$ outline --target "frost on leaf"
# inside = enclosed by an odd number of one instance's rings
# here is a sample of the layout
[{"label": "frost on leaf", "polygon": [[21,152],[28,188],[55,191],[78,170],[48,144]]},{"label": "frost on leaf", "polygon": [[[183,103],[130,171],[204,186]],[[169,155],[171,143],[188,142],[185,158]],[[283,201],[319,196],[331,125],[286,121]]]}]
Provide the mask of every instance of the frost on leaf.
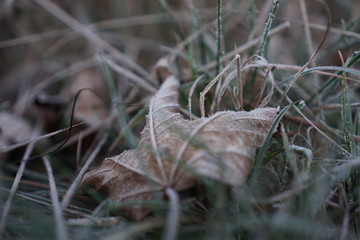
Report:
[{"label": "frost on leaf", "polygon": [[179,112],[178,95],[179,80],[171,74],[165,80],[156,95],[152,98],[149,108],[149,113],[146,118],[146,125],[141,134],[141,140],[136,149],[125,151],[117,156],[106,158],[100,166],[88,172],[83,179],[83,183],[90,185],[114,200],[120,200],[138,198],[142,199],[150,197],[152,192],[161,191],[168,187],[172,188],[178,191],[189,189],[196,184],[199,175],[215,179],[232,186],[242,183],[249,174],[257,148],[262,144],[277,114],[277,108],[259,108],[249,112],[241,111],[226,111],[218,112],[210,117],[193,120],[184,119]]}]

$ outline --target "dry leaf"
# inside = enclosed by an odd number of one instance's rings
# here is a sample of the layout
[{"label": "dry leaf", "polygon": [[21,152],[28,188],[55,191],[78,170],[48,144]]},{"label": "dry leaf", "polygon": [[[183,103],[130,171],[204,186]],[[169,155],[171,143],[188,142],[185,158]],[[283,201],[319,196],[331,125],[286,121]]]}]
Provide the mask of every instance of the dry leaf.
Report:
[{"label": "dry leaf", "polygon": [[277,108],[261,108],[248,112],[221,111],[207,118],[202,118],[195,120],[186,120],[178,111],[178,94],[179,80],[171,74],[163,83],[161,87],[150,103],[149,113],[146,119],[146,125],[141,135],[141,141],[136,149],[126,151],[117,156],[106,158],[100,166],[88,172],[83,178],[83,182],[92,186],[114,200],[122,200],[132,198],[146,198],[151,197],[151,192],[164,190],[165,188],[170,187],[178,191],[185,190],[195,185],[197,181],[196,174],[216,179],[230,185],[236,185],[242,183],[248,175],[256,152],[256,148],[261,145],[271,126],[277,114]]},{"label": "dry leaf", "polygon": [[12,144],[16,144],[26,140],[30,139],[32,135],[32,127],[29,122],[12,113],[6,111],[0,112],[0,165],[2,160],[6,159],[7,153],[6,148],[12,145]]},{"label": "dry leaf", "polygon": [[10,146],[11,144],[15,144],[29,139],[31,138],[32,131],[32,127],[31,126],[28,122],[12,113],[4,111],[5,112],[0,112],[0,148],[4,148]]}]

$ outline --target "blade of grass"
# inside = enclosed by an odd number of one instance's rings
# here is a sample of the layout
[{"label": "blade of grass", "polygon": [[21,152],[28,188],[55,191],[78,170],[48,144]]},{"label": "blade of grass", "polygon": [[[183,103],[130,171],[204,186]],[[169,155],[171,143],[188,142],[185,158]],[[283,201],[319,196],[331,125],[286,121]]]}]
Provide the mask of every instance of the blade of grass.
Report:
[{"label": "blade of grass", "polygon": [[[352,134],[354,133],[353,129],[352,116],[351,109],[349,103],[348,90],[348,84],[346,79],[342,78],[341,86],[342,86],[341,90],[341,94],[342,116],[344,128],[344,138],[347,150],[351,153],[354,158],[356,156],[355,152],[355,145],[354,138]],[[358,188],[360,184],[359,176],[360,178],[360,171],[358,167],[351,173],[347,180],[347,190],[350,192],[349,197],[351,202],[355,202],[358,201],[358,195],[359,191]],[[360,220],[359,216],[355,216],[353,223],[354,232],[358,238],[360,234]],[[349,61],[349,59],[346,64],[340,52],[339,53],[344,66],[346,66]],[[341,76],[345,76],[344,72]],[[346,195],[344,193],[344,198]]]},{"label": "blade of grass", "polygon": [[[309,25],[309,21],[306,7],[306,3],[305,0],[300,0],[300,5],[301,13],[304,25],[304,29],[306,41],[308,48],[308,56],[311,56],[314,51],[313,43]],[[312,67],[315,66],[315,62],[312,62],[311,65]]]},{"label": "blade of grass", "polygon": [[[187,0],[186,3],[188,5],[188,9],[192,12],[192,24],[193,32],[198,32],[200,29],[200,20],[198,10],[195,5],[194,5],[192,0]],[[198,74],[197,69],[198,69],[196,60],[195,47],[195,42],[190,44],[188,50],[190,59],[189,59],[191,67],[192,79],[194,79],[198,78]],[[205,53],[203,51],[204,47],[201,45],[203,44],[202,35],[200,35],[199,38],[199,45],[201,53],[200,53],[202,57]]]},{"label": "blade of grass", "polygon": [[132,148],[136,148],[137,144],[137,139],[129,128],[127,115],[125,113],[123,105],[118,103],[122,102],[122,99],[118,91],[110,71],[106,64],[102,64],[102,68],[108,88],[110,92],[111,98],[113,103],[113,107],[114,107],[117,113],[117,118],[120,129],[124,130],[124,135],[126,140],[130,146]]},{"label": "blade of grass", "polygon": [[293,105],[293,103],[292,103],[283,108],[278,114],[271,126],[269,132],[266,137],[263,144],[260,148],[258,152],[254,161],[254,165],[253,170],[248,181],[249,183],[250,188],[254,187],[255,182],[256,183],[259,173],[259,169],[263,163],[264,157],[265,159],[266,152],[270,146],[272,135],[274,133],[282,118],[285,114]]},{"label": "blade of grass", "polygon": [[[33,137],[29,139],[16,144],[11,145],[7,147],[1,148],[0,149],[0,153],[10,152],[11,151],[24,146],[30,144],[34,142],[37,142],[43,139],[49,138],[65,131],[67,131],[71,128],[70,127],[66,127],[68,128],[61,129],[44,135]],[[85,123],[79,123],[74,125],[71,127],[75,127],[83,125]]]},{"label": "blade of grass", "polygon": [[89,167],[96,157],[105,143],[107,139],[107,134],[105,134],[98,143],[87,160],[84,165],[81,169],[64,196],[61,203],[62,210],[63,210],[67,207],[70,202],[76,191],[76,190],[80,184],[81,180],[85,174]]},{"label": "blade of grass", "polygon": [[326,40],[329,33],[330,26],[331,22],[331,15],[330,10],[328,6],[325,2],[320,1],[323,5],[326,11],[328,20],[327,25],[327,29],[324,34],[322,39],[319,44],[315,52],[314,51],[308,60],[303,66],[295,75],[293,79],[292,79],[287,87],[284,91],[284,93],[281,98],[281,102],[294,83],[296,82],[301,75],[304,70],[311,64],[320,51]]},{"label": "blade of grass", "polygon": [[[168,21],[165,14],[161,13],[154,13],[156,14],[151,14],[136,16],[131,16],[124,18],[113,19],[101,21],[93,23],[88,24],[84,25],[94,31],[108,30],[141,26],[145,26],[150,25],[157,24]],[[76,32],[72,32],[72,28],[63,28],[45,32],[37,33],[24,36],[8,40],[0,41],[0,48],[14,47],[20,45],[29,44],[61,37],[68,35],[72,35],[77,36],[82,34]],[[172,12],[177,22],[189,21],[190,17],[187,11],[179,11],[175,12]],[[200,9],[198,17],[204,19],[212,19],[214,14],[213,9]]]},{"label": "blade of grass", "polygon": [[172,24],[175,31],[183,42],[184,38],[185,40],[185,37],[180,28],[180,27],[177,22],[173,14],[173,12],[171,8],[167,2],[166,0],[160,0],[160,3],[163,9],[165,10],[170,22]]},{"label": "blade of grass", "polygon": [[60,204],[58,195],[53,174],[52,168],[50,164],[49,159],[45,156],[46,157],[42,157],[48,176],[50,188],[51,198],[52,203],[55,222],[56,234],[56,239],[59,240],[64,240],[69,239],[68,234],[68,232],[64,221],[63,214]]},{"label": "blade of grass", "polygon": [[132,81],[132,82],[140,87],[145,90],[146,90],[151,93],[155,93],[157,91],[156,88],[151,85],[147,82],[146,82],[140,77],[128,70],[124,68],[117,64],[109,58],[103,55],[97,58],[103,63],[105,63],[112,69],[118,73],[126,77]]},{"label": "blade of grass", "polygon": [[218,0],[217,3],[217,41],[216,67],[216,75],[218,75],[220,71],[221,65],[221,51],[222,33],[222,0]]},{"label": "blade of grass", "polygon": [[[340,77],[335,73],[325,72],[327,71],[331,71],[333,68],[335,72],[336,70],[337,69],[342,69],[346,71],[344,72],[351,72],[357,75],[359,74],[356,70],[348,68],[344,68],[335,66],[324,66],[322,67],[306,68],[302,74],[314,73],[326,76],[329,76],[337,78]],[[257,67],[262,67],[275,68],[280,70],[295,71],[299,71],[302,67],[294,65],[282,64],[271,63],[267,63],[255,62],[257,63],[246,64],[246,65],[242,67],[242,72],[243,71],[250,68]],[[344,78],[355,82],[359,82],[360,80],[346,76],[342,77]],[[292,75],[290,78],[282,82],[285,82],[290,81],[293,77]]]},{"label": "blade of grass", "polygon": [[237,55],[220,73],[210,82],[200,94],[200,98],[199,101],[200,103],[201,117],[205,117],[205,96],[210,89],[217,83],[230,67],[235,63],[236,63],[236,59],[240,58],[239,57],[239,55]]},{"label": "blade of grass", "polygon": [[315,129],[331,143],[335,146],[344,154],[346,154],[351,155],[348,151],[339,145],[338,143],[328,136],[306,116],[305,115],[297,106],[295,106],[293,101],[286,95],[284,95],[284,91],[280,89],[278,85],[275,82],[275,89],[283,96],[285,96],[285,98],[289,104],[292,104],[292,106],[299,115],[309,124]]},{"label": "blade of grass", "polygon": [[[329,30],[332,34],[333,33],[350,37],[352,37],[360,39],[360,34],[356,32],[350,31],[345,30],[331,27]],[[311,28],[323,31],[326,31],[327,27],[322,25],[313,23],[309,23],[309,27],[311,27]]]},{"label": "blade of grass", "polygon": [[164,221],[162,219],[158,219],[154,219],[146,220],[139,223],[132,224],[128,226],[124,227],[122,226],[118,229],[117,229],[110,234],[108,234],[102,237],[102,239],[107,240],[124,240],[133,239],[135,236],[146,233],[148,231],[160,228],[164,225]]},{"label": "blade of grass", "polygon": [[[195,32],[199,32],[201,29],[201,25],[202,25],[200,16],[199,9],[196,8],[193,2],[193,0],[187,0],[186,2],[188,6],[188,8],[192,13],[192,19],[193,31]],[[201,64],[204,64],[206,60],[206,56],[204,39],[202,33],[199,37],[198,44],[198,48],[200,52],[200,58]],[[194,79],[198,77],[197,75]]]},{"label": "blade of grass", "polygon": [[[317,96],[321,94],[335,84],[338,77],[342,75],[344,71],[353,74],[360,76],[358,75],[360,74],[355,71],[354,73],[353,70],[354,70],[353,68],[351,72],[349,71],[345,71],[351,67],[360,60],[360,51],[355,51],[351,56],[347,64],[347,68],[335,67],[333,69],[339,72],[335,73],[339,76],[335,76],[326,81],[322,88],[318,90],[318,92],[313,95],[307,102],[307,104],[311,104]],[[324,93],[323,96],[327,97],[329,94]]]},{"label": "blade of grass", "polygon": [[[148,108],[145,104],[144,107],[140,109],[134,117],[132,117],[128,123],[128,128],[133,127],[138,123],[138,122],[143,120],[146,113],[147,111],[148,113]],[[111,145],[108,150],[108,153],[114,150],[117,145],[118,145],[125,135],[125,130],[123,129],[120,131]]]},{"label": "blade of grass", "polygon": [[189,92],[188,101],[188,107],[190,115],[190,120],[192,120],[192,116],[191,118],[192,112],[192,96],[198,83],[203,79],[204,75],[202,75],[196,79],[192,85]]},{"label": "blade of grass", "polygon": [[197,38],[201,37],[204,33],[206,31],[211,27],[213,26],[215,22],[210,22],[209,24],[205,24],[198,30],[189,35],[188,37],[178,44],[177,45],[176,47],[169,48],[163,47],[159,47],[166,50],[170,52],[168,56],[169,61],[170,65],[172,65],[178,55],[180,55],[183,53],[180,51],[187,48],[185,47]]},{"label": "blade of grass", "polygon": [[152,79],[151,75],[136,63],[129,57],[121,52],[110,44],[102,39],[89,28],[79,22],[55,4],[47,0],[33,0],[38,4],[58,19],[70,27],[76,32],[78,32],[88,39],[92,43],[97,47],[105,50],[112,54],[123,64],[131,68],[136,71],[145,79],[149,82],[154,82],[154,79]]},{"label": "blade of grass", "polygon": [[[232,51],[225,54],[222,60],[223,61],[229,60],[238,54],[242,53],[258,44],[262,41],[262,37],[258,37],[254,39],[249,41]],[[273,36],[290,27],[290,22],[285,22],[280,24],[276,27],[269,31],[268,36],[269,37]],[[206,72],[206,71],[216,67],[216,61],[212,61],[199,69],[199,72]]]},{"label": "blade of grass", "polygon": [[286,162],[290,164],[294,173],[294,175],[297,175],[299,171],[298,167],[297,166],[292,157],[292,153],[291,152],[289,140],[285,131],[284,125],[282,124],[280,124],[281,133],[283,145],[284,151],[285,149],[285,154]]},{"label": "blade of grass", "polygon": [[342,105],[341,109],[342,117],[344,128],[344,138],[346,146],[347,151],[353,154],[353,150],[354,142],[350,134],[352,128],[352,124],[351,109],[349,105],[348,94],[348,85],[346,79],[342,79],[341,90],[341,105]]},{"label": "blade of grass", "polygon": [[249,34],[249,39],[252,39],[252,36],[251,36],[254,31],[255,23],[256,11],[255,0],[249,0],[248,14],[249,24],[249,28],[251,31],[250,36]]},{"label": "blade of grass", "polygon": [[[312,55],[313,52],[315,52],[309,25],[309,20],[307,11],[306,2],[305,0],[300,0],[300,5],[301,13],[304,24],[304,29],[306,41],[308,49],[308,57]],[[320,85],[320,80],[318,75],[314,75],[313,77],[314,81],[314,85],[313,88],[317,90],[319,89]],[[316,59],[313,59],[310,64],[311,67],[315,67],[317,65],[316,63]],[[321,100],[321,98],[318,98],[317,105],[320,106],[322,105]],[[324,119],[324,115],[321,109],[319,112],[322,119]]]},{"label": "blade of grass", "polygon": [[[345,67],[331,66],[322,66],[320,67],[315,67],[304,70],[301,74],[302,75],[310,73],[316,71],[339,71],[341,74],[345,72],[348,73],[358,76],[360,76],[360,71],[349,67]],[[359,57],[360,55],[360,50],[359,52]],[[359,59],[360,61],[360,58]]]},{"label": "blade of grass", "polygon": [[[183,43],[186,39],[185,36],[181,30],[181,29],[175,18],[172,10],[168,4],[166,0],[160,0],[160,3],[163,8],[166,12],[173,27],[176,33],[177,33]],[[198,74],[197,72],[197,68],[196,63],[195,54],[192,42],[189,43],[184,45],[185,48],[188,53],[189,58],[188,59],[190,63],[192,76],[193,79],[196,79]]]},{"label": "blade of grass", "polygon": [[[13,183],[7,199],[3,208],[3,211],[1,215],[0,226],[0,237],[1,239],[3,235],[5,230],[6,222],[11,207],[12,201],[17,190],[27,164],[29,158],[37,141],[35,140],[36,141],[32,141],[27,145],[26,150],[21,161],[20,167],[19,168],[17,172]],[[34,130],[32,134],[34,138],[40,134],[40,128],[37,126]]]},{"label": "blade of grass", "polygon": [[310,170],[311,165],[313,161],[313,153],[310,149],[303,147],[295,145],[291,145],[289,146],[291,150],[303,153],[305,155],[306,159],[306,163],[304,163],[302,164],[302,168],[308,171]]},{"label": "blade of grass", "polygon": [[237,87],[237,92],[239,107],[238,105],[239,110],[243,109],[243,101],[244,103],[243,94],[244,87],[243,84],[243,75],[241,70],[242,68],[242,64],[241,57],[238,53],[238,58],[236,62],[236,69]]},{"label": "blade of grass", "polygon": [[250,0],[249,5],[249,14],[248,12],[249,18],[249,25],[250,25],[249,29],[251,30],[248,37],[248,40],[251,40],[261,32],[266,24],[266,22],[268,19],[269,14],[268,13],[270,12],[273,5],[273,1],[269,1],[263,4],[262,8],[257,14],[255,11],[255,2],[252,0]]},{"label": "blade of grass", "polygon": [[276,11],[279,4],[279,0],[273,0],[273,3],[271,11],[269,15],[269,17],[265,27],[265,30],[262,37],[261,44],[259,50],[259,55],[264,57],[267,58],[267,48],[269,37],[269,32],[271,28],[273,20],[275,16]]}]

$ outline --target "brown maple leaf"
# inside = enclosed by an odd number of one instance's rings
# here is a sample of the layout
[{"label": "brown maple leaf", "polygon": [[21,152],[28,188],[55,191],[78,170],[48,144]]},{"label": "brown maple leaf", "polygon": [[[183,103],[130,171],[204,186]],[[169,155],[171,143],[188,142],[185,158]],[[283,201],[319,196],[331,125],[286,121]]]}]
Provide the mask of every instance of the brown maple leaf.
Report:
[{"label": "brown maple leaf", "polygon": [[83,179],[83,183],[90,185],[114,200],[134,199],[145,199],[151,197],[151,193],[169,188],[179,191],[188,189],[195,185],[197,181],[196,175],[204,176],[218,180],[233,186],[242,183],[249,174],[257,148],[261,145],[277,115],[278,109],[274,108],[259,108],[249,112],[243,111],[221,111],[209,117],[192,120],[185,119],[179,112],[178,95],[179,80],[173,75],[169,75],[150,102],[149,113],[146,118],[146,125],[141,134],[141,140],[136,149],[125,151],[119,155],[105,159],[100,166],[88,172]]}]

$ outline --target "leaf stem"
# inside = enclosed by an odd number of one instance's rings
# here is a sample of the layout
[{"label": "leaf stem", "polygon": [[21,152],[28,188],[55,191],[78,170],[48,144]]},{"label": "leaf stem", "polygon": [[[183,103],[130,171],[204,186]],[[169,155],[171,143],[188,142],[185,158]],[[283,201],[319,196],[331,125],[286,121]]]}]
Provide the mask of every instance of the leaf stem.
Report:
[{"label": "leaf stem", "polygon": [[167,188],[165,192],[166,194],[169,199],[169,206],[170,208],[167,215],[167,220],[165,230],[165,232],[163,236],[163,240],[175,240],[178,232],[179,218],[180,212],[179,197],[176,191],[172,188]]}]

